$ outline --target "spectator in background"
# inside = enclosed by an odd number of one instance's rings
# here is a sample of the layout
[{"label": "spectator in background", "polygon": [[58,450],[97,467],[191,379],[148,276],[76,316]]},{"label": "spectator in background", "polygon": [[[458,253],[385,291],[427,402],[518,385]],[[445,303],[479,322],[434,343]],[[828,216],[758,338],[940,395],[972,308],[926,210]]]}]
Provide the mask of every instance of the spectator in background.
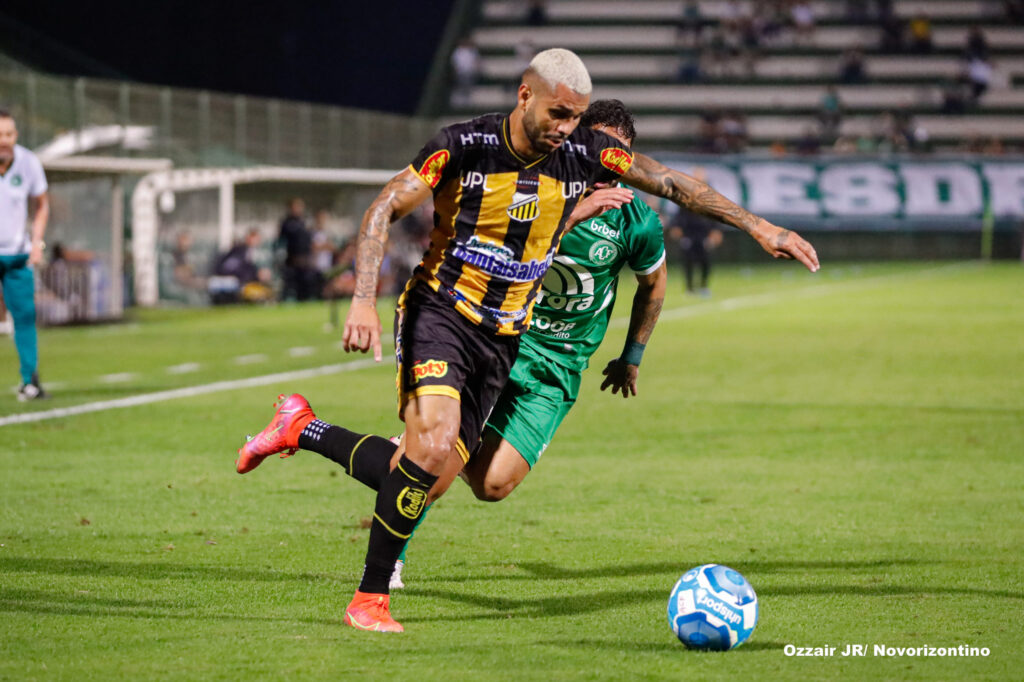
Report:
[{"label": "spectator in background", "polygon": [[514,49],[515,73],[521,73],[527,69],[531,61],[536,54],[537,50],[533,42],[528,39],[526,39],[516,44]]},{"label": "spectator in background", "polygon": [[816,22],[813,8],[810,2],[799,1],[792,4],[790,10],[791,19],[794,30],[794,40],[795,44],[809,45],[813,44]]},{"label": "spectator in background", "polygon": [[206,279],[198,273],[194,263],[194,255],[192,251],[193,239],[188,231],[182,230],[176,235],[175,242],[171,255],[173,271],[172,276],[175,287],[179,289],[184,299],[188,302],[196,302],[196,296],[201,293],[205,295],[206,287]]},{"label": "spectator in background", "polygon": [[971,99],[970,88],[965,81],[965,77],[948,80],[943,84],[942,91],[942,99],[943,101],[941,109],[942,113],[955,115],[965,113],[968,101]]},{"label": "spectator in background", "polygon": [[529,0],[526,18],[526,23],[531,26],[541,26],[547,23],[548,19],[546,3],[546,0]]},{"label": "spectator in background", "polygon": [[881,33],[880,46],[881,51],[891,53],[902,53],[905,47],[904,40],[905,25],[901,19],[891,13],[886,17],[880,20]]},{"label": "spectator in background", "polygon": [[694,0],[688,0],[684,5],[682,13],[680,17],[677,29],[677,40],[683,44],[687,44],[696,48],[701,44],[701,36],[705,25],[705,21],[701,14],[699,3]]},{"label": "spectator in background", "polygon": [[[678,241],[685,274],[685,284],[687,293],[704,297],[710,297],[709,282],[711,267],[711,252],[722,242],[722,233],[717,222],[711,219],[679,208],[673,217],[668,232],[670,238]],[[706,182],[703,168],[695,167],[690,174],[701,182]],[[699,267],[699,281],[695,276]]]},{"label": "spectator in background", "polygon": [[821,98],[818,114],[818,119],[821,126],[822,133],[826,143],[831,143],[835,141],[838,135],[842,119],[842,105],[837,88],[830,84]]},{"label": "spectator in background", "polygon": [[989,58],[989,49],[986,37],[980,27],[974,26],[969,31],[965,48],[965,55],[968,60],[975,57],[986,60]]},{"label": "spectator in background", "polygon": [[924,14],[918,14],[909,23],[910,45],[912,51],[918,53],[930,53],[933,49],[933,44],[931,22],[928,16]]},{"label": "spectator in background", "polygon": [[723,151],[733,153],[742,152],[746,146],[748,137],[745,117],[738,111],[733,110],[724,114],[719,121],[718,134],[721,138],[721,142],[717,143],[716,147]]},{"label": "spectator in background", "polygon": [[356,240],[352,239],[343,243],[339,249],[335,252],[332,267],[325,276],[326,280],[323,291],[323,296],[328,299],[347,298],[351,297],[355,290],[355,270]]},{"label": "spectator in background", "polygon": [[839,78],[841,82],[849,84],[855,84],[867,82],[867,77],[863,53],[859,46],[845,52],[841,59],[839,71]]},{"label": "spectator in background", "polygon": [[796,146],[796,150],[798,154],[806,156],[818,155],[822,143],[820,134],[816,126],[812,125],[807,125],[801,136],[797,141]]},{"label": "spectator in background", "polygon": [[312,234],[313,266],[318,276],[318,287],[323,285],[325,275],[333,266],[335,246],[327,229],[330,215],[328,209],[320,209],[315,213]]},{"label": "spectator in background", "polygon": [[293,197],[288,206],[288,213],[281,223],[277,246],[285,249],[285,257],[282,270],[283,288],[282,299],[304,301],[316,296],[316,273],[312,261],[312,236],[306,225],[305,214],[305,205],[302,199]]},{"label": "spectator in background", "polygon": [[699,49],[687,49],[682,51],[680,65],[677,77],[677,80],[682,83],[696,83],[704,80],[704,73],[702,65],[702,51]]},{"label": "spectator in background", "polygon": [[453,107],[464,107],[469,105],[471,98],[472,91],[476,84],[480,74],[481,66],[481,58],[478,48],[470,38],[464,38],[453,51],[451,57],[451,65],[454,84],[451,96],[451,102]]},{"label": "spectator in background", "polygon": [[989,88],[993,74],[993,69],[991,64],[987,59],[977,56],[971,56],[967,61],[965,68],[965,80],[970,85],[972,103],[976,104]]},{"label": "spectator in background", "polygon": [[215,304],[242,302],[267,302],[273,299],[273,291],[270,285],[271,274],[268,269],[258,267],[255,252],[262,240],[261,234],[257,228],[250,228],[242,241],[237,243],[229,250],[218,257],[209,285],[211,301]]},{"label": "spectator in background", "polygon": [[1018,23],[1024,23],[1024,0],[1003,0],[1003,8],[1006,16],[1010,21]]}]

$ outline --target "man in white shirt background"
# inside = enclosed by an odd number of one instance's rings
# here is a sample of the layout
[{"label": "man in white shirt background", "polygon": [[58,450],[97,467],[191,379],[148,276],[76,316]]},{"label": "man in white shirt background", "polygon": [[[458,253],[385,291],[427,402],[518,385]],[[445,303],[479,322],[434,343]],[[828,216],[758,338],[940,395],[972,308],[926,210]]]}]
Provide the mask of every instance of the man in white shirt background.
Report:
[{"label": "man in white shirt background", "polygon": [[[31,151],[17,144],[17,130],[14,118],[8,111],[0,109],[0,281],[3,291],[3,298],[13,320],[15,345],[19,356],[21,381],[17,399],[24,401],[42,398],[46,396],[39,382],[34,282],[33,267],[42,261],[45,244],[43,240],[49,214],[48,187],[41,163]],[[27,231],[30,213],[32,215],[31,226]]]}]

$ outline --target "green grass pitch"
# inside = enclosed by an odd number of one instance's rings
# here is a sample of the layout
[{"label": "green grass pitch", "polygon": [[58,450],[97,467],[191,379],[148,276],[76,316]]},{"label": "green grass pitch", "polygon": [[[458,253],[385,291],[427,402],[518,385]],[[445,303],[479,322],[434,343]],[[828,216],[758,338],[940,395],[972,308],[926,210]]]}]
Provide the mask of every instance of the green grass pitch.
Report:
[{"label": "green grass pitch", "polygon": [[[607,342],[593,362],[578,405],[536,469],[507,501],[478,503],[460,482],[435,506],[410,549],[405,590],[395,595],[392,610],[408,630],[403,635],[376,635],[342,627],[341,616],[361,573],[373,494],[315,453],[269,461],[245,477],[233,473],[234,452],[245,434],[263,427],[278,392],[301,390],[323,418],[366,431],[397,434],[393,365],[340,368],[324,376],[220,390],[132,407],[18,424],[4,423],[12,415],[347,362],[323,305],[137,312],[127,324],[42,331],[43,374],[55,398],[23,406],[5,389],[0,407],[0,680],[212,679],[650,680],[826,679],[1019,680],[1024,661],[1024,269],[1018,264],[829,265],[813,276],[789,262],[717,271],[710,301],[683,297],[678,272],[641,370],[640,396],[627,401],[598,391],[599,371],[621,346],[630,291],[626,286]],[[723,655],[687,651],[676,641],[664,618],[669,589],[684,570],[707,561],[732,565],[750,580],[760,596],[761,619],[749,643]],[[802,646],[987,646],[989,657],[787,657],[786,644]],[[13,343],[0,339],[0,367],[15,381]]]}]

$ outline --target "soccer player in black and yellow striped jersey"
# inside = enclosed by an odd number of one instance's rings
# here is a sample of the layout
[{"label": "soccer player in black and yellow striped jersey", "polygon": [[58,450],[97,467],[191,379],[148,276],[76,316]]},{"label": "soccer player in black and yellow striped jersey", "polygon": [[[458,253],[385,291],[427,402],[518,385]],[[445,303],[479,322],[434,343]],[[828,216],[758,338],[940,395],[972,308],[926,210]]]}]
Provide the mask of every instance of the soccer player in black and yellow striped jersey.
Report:
[{"label": "soccer player in black and yellow striped jersey", "polygon": [[378,491],[363,579],[345,614],[345,623],[363,629],[398,632],[404,629],[390,616],[388,583],[397,558],[427,504],[442,494],[464,467],[515,360],[520,334],[529,327],[532,305],[560,239],[567,227],[631,200],[631,191],[608,187],[583,200],[586,189],[622,178],[626,183],[746,231],[776,258],[795,258],[815,272],[819,265],[813,248],[797,234],[756,217],[699,181],[634,152],[615,138],[577,125],[590,100],[591,81],[581,60],[568,50],[554,49],[538,53],[522,77],[515,108],[508,116],[490,115],[445,128],[426,145],[411,165],[388,183],[364,216],[358,241],[356,290],[343,332],[345,350],[371,351],[381,360],[381,324],[376,308],[377,286],[389,225],[432,197],[435,211],[431,245],[399,301],[395,327],[400,417],[405,421],[405,438],[397,449],[388,439],[355,433],[315,418],[306,400],[297,394],[283,400],[270,424],[240,450],[237,471],[245,474],[272,453],[289,454],[300,448],[316,451],[343,465],[349,474]]}]

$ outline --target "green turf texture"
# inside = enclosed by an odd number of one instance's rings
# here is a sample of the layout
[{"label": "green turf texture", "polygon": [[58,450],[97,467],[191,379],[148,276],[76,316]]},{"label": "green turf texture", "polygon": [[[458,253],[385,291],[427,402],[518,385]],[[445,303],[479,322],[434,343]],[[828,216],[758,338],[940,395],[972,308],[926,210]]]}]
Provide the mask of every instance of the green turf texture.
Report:
[{"label": "green turf texture", "polygon": [[[608,341],[595,358],[577,406],[535,470],[510,498],[498,504],[479,503],[460,482],[435,507],[410,548],[405,590],[395,595],[393,613],[408,629],[401,636],[358,632],[341,625],[342,614],[361,573],[373,495],[314,453],[270,460],[245,477],[233,473],[233,457],[245,433],[263,428],[277,392],[301,390],[324,419],[387,435],[397,433],[392,363],[314,379],[0,428],[0,680],[180,679],[597,680],[1020,679],[1024,656],[1024,267],[1018,264],[910,264],[829,266],[812,276],[789,262],[716,271],[711,300],[685,297],[673,272],[665,312],[644,357],[637,400],[599,393],[599,371],[621,346],[630,289],[626,287]],[[142,311],[121,325],[41,331],[42,375],[60,386],[50,402],[21,405],[9,390],[0,394],[0,416],[347,361],[322,304],[272,308]],[[671,586],[687,568],[706,562],[725,563],[747,576],[760,596],[761,619],[749,643],[725,654],[686,651],[669,630],[664,612]],[[986,658],[787,658],[786,645],[988,646]],[[15,381],[14,344],[0,339],[0,366]],[[200,363],[195,373],[167,374],[168,365]],[[265,353],[264,362],[236,365],[237,355]],[[103,383],[99,376],[131,372],[121,383]],[[312,348],[293,358],[292,346]]]}]

